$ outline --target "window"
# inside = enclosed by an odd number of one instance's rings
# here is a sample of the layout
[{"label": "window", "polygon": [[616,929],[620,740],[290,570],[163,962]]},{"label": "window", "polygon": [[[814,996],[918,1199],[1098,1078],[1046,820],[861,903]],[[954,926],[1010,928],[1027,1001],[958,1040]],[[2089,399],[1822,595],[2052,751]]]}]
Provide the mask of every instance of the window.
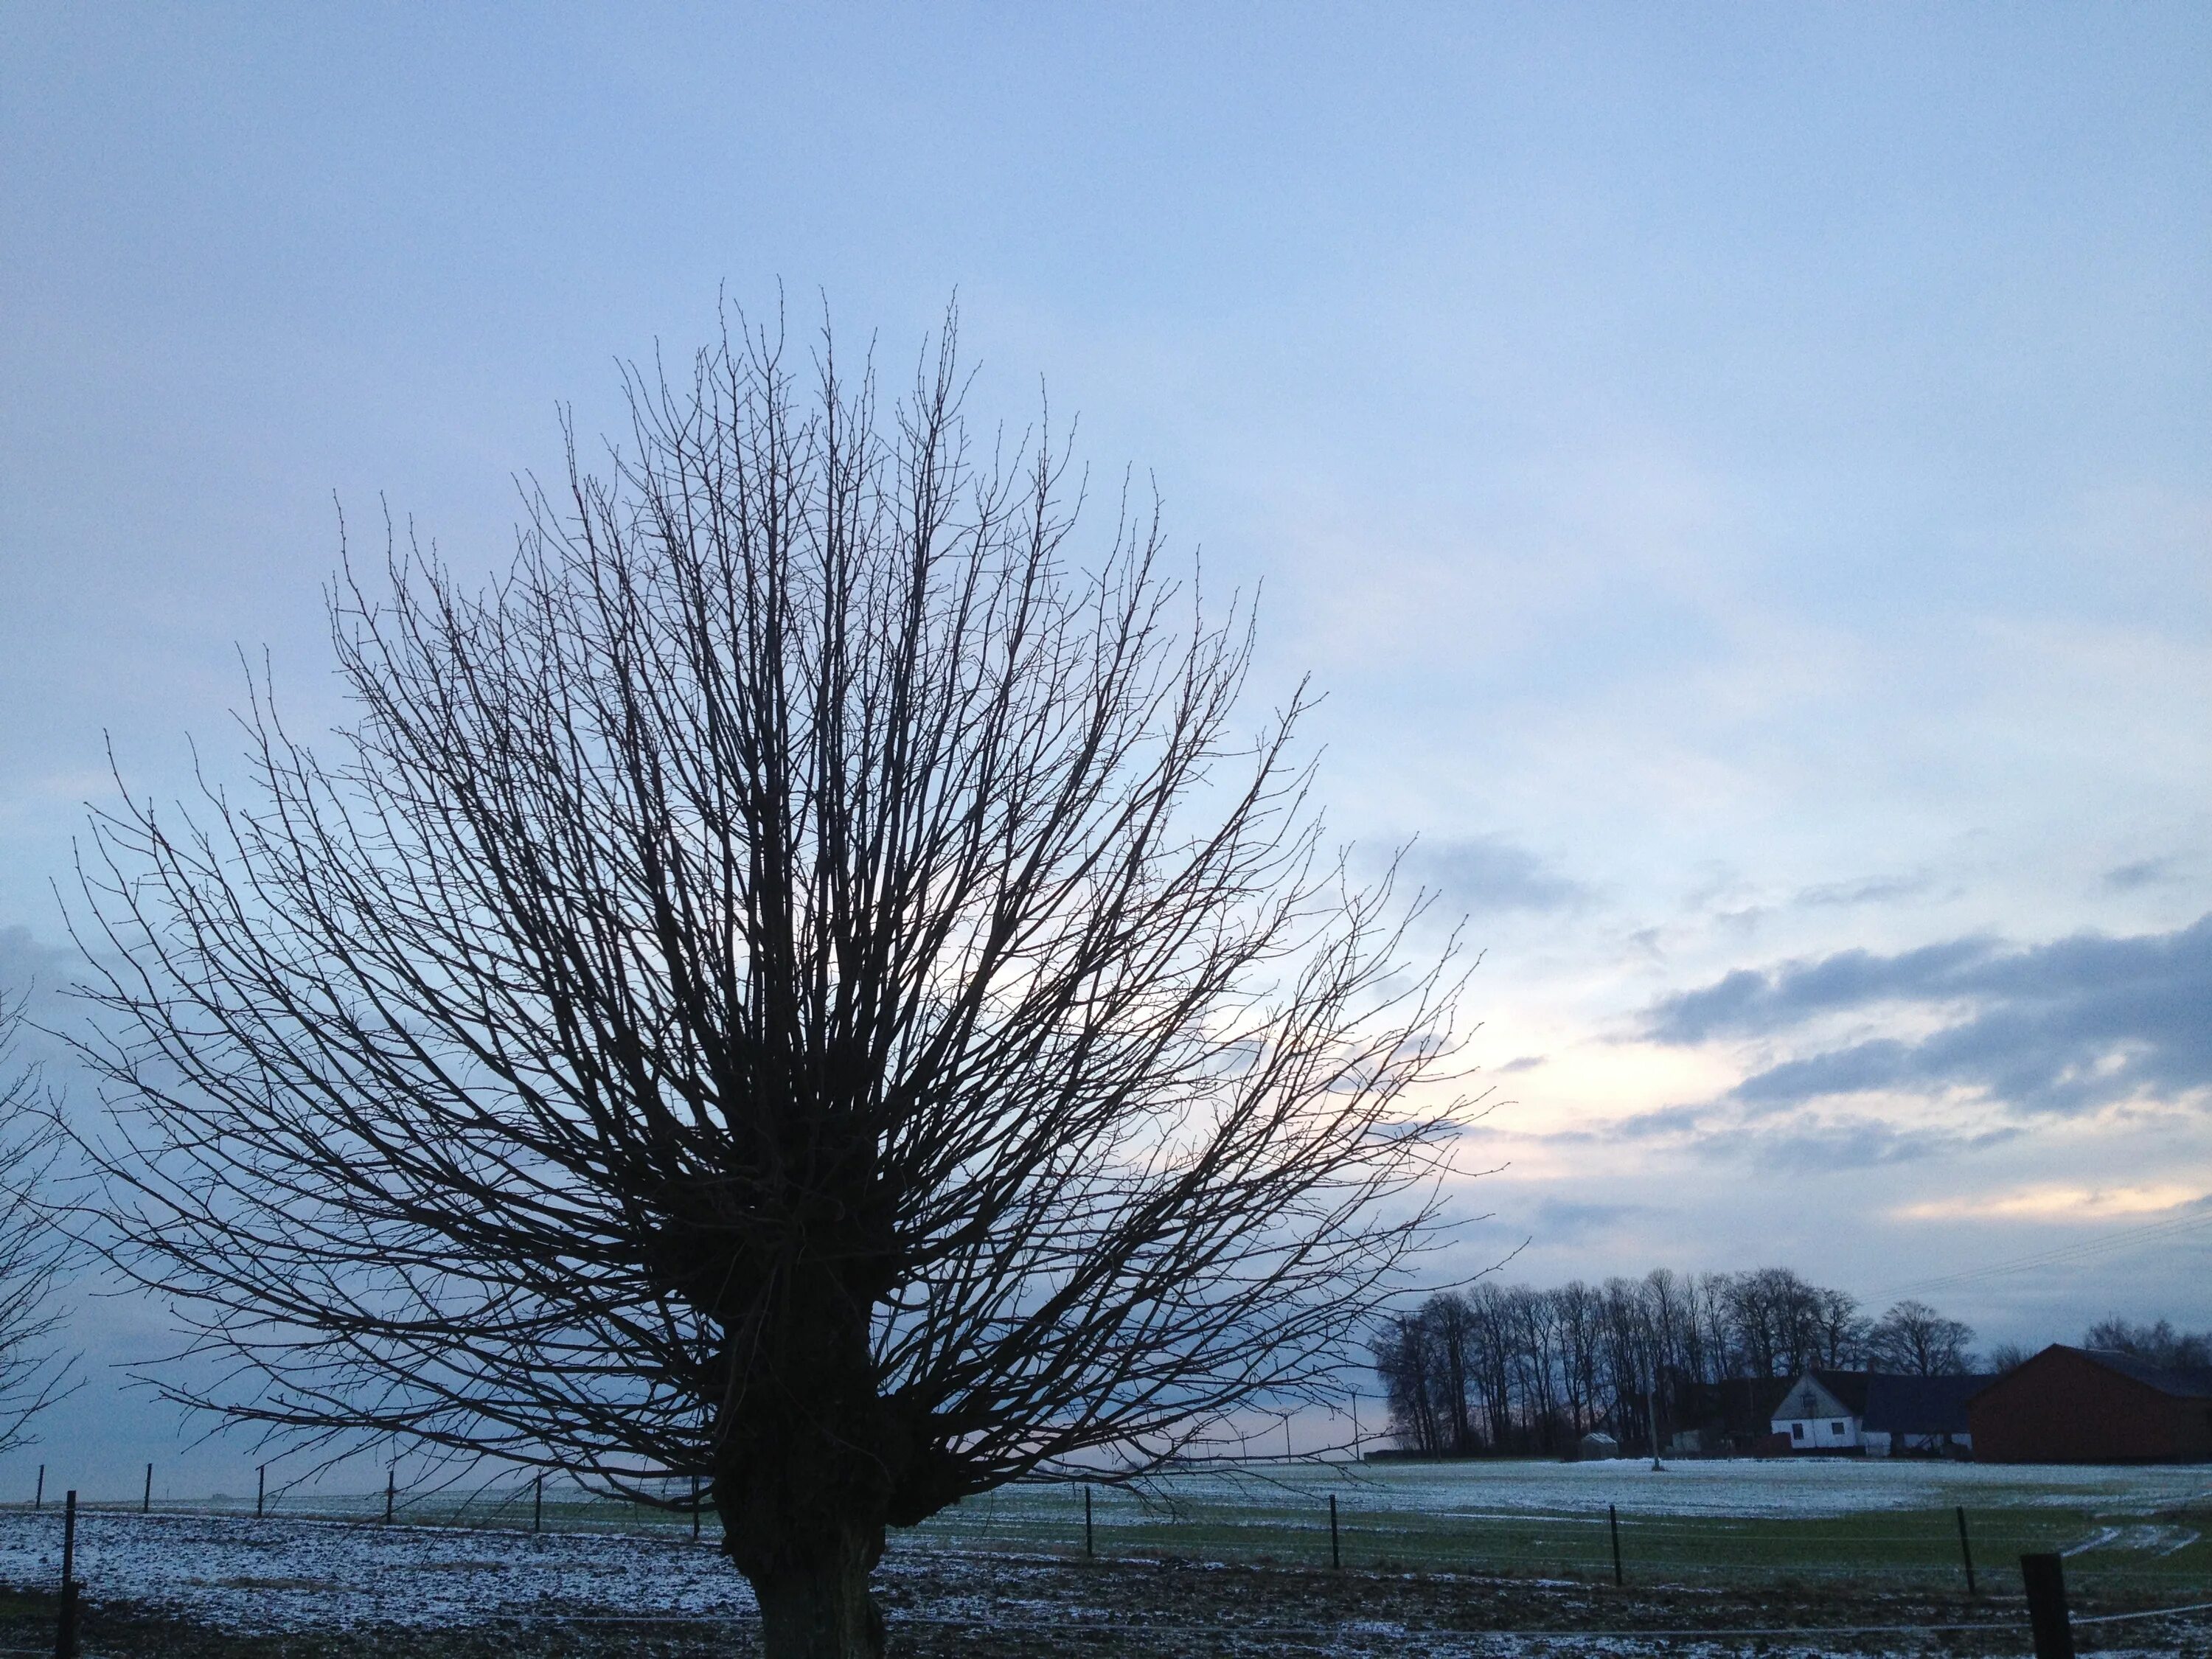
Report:
[{"label": "window", "polygon": [[1845,1425],[1841,1421],[1838,1420],[1831,1422],[1831,1428],[1832,1435],[1838,1437],[1843,1436],[1845,1431]]},{"label": "window", "polygon": [[1801,1422],[1794,1422],[1791,1425],[1793,1437],[1796,1440],[1802,1441],[1806,1438],[1806,1425]]}]

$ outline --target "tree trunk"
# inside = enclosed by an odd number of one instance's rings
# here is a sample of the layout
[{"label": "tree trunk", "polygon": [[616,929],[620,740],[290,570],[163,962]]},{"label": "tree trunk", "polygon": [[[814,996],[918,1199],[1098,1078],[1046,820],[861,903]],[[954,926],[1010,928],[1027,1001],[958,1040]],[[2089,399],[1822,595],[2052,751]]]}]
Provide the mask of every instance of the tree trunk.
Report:
[{"label": "tree trunk", "polygon": [[[869,1594],[870,1576],[882,1554],[901,1480],[913,1464],[914,1435],[891,1403],[878,1398],[866,1314],[868,1299],[816,1264],[786,1271],[793,1285],[762,1344],[778,1357],[780,1375],[750,1379],[725,1417],[717,1455],[713,1498],[725,1524],[724,1550],[750,1583],[761,1609],[766,1659],[879,1659],[884,1647],[884,1622]],[[924,1503],[915,1518],[937,1506]]]},{"label": "tree trunk", "polygon": [[880,1659],[884,1651],[884,1624],[869,1591],[870,1567],[866,1553],[856,1550],[812,1571],[794,1571],[752,1582],[763,1620],[763,1647],[765,1659]]}]

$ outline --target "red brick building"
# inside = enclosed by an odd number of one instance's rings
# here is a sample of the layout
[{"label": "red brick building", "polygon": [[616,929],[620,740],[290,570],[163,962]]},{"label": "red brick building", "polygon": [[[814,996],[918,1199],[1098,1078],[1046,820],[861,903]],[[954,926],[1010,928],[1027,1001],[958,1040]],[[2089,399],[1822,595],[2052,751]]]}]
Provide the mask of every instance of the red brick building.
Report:
[{"label": "red brick building", "polygon": [[2053,1345],[1973,1395],[1966,1407],[1976,1461],[2009,1462],[2123,1462],[2212,1461],[2212,1370],[2167,1370],[2121,1352]]}]

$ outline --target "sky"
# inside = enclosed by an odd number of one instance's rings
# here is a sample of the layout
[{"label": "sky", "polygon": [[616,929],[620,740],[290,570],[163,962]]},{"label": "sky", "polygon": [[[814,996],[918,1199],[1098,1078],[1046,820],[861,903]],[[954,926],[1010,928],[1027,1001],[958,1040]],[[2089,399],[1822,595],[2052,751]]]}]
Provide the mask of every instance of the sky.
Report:
[{"label": "sky", "polygon": [[[1372,866],[1399,845],[1483,954],[1464,1015],[1494,1109],[1462,1145],[1459,1260],[1522,1281],[1782,1264],[1881,1306],[1915,1289],[1994,1341],[2069,1340],[2108,1312],[2212,1327],[2212,14],[2201,6],[1031,6],[769,7],[15,7],[0,9],[0,978],[65,1024],[71,848],[91,802],[184,792],[195,757],[223,775],[248,663],[267,662],[289,720],[311,731],[340,717],[321,606],[344,523],[374,543],[389,511],[464,568],[495,568],[511,550],[517,475],[558,466],[562,409],[588,438],[619,422],[619,364],[704,344],[726,301],[909,360],[957,295],[974,410],[1025,426],[1046,394],[1097,475],[1157,488],[1172,543],[1261,605],[1255,708],[1309,675],[1327,696],[1310,726],[1332,831]],[[86,1297],[76,1314],[88,1380],[34,1450],[0,1460],[0,1496],[58,1456],[121,1492],[147,1458],[182,1492],[251,1480],[252,1456],[124,1389],[118,1364],[162,1346],[160,1310]],[[81,1105],[93,1089],[44,1038],[25,1049]]]}]

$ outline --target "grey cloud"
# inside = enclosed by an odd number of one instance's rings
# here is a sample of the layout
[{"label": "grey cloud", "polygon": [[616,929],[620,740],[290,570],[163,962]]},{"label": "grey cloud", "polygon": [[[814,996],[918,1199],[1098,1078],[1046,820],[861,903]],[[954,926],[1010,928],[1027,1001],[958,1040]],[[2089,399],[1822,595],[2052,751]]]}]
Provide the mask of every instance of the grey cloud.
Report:
[{"label": "grey cloud", "polygon": [[69,988],[84,976],[88,964],[73,947],[44,945],[26,927],[12,926],[0,929],[0,1006],[22,1006],[27,1021],[16,1035],[16,1063],[65,1064],[71,1057],[67,1046],[47,1035],[47,1029],[69,1029],[82,1025],[85,1009],[68,995]]},{"label": "grey cloud", "polygon": [[1758,1164],[1780,1172],[1813,1174],[1908,1164],[1935,1157],[1983,1149],[2018,1137],[2019,1129],[2000,1128],[1972,1134],[1903,1127],[1875,1119],[1853,1117],[1837,1120],[1808,1120],[1747,1128],[1739,1134],[1708,1144],[1708,1150],[1721,1153],[1741,1149]]},{"label": "grey cloud", "polygon": [[2182,1094],[2212,1086],[2212,915],[2181,931],[2117,939],[2089,934],[2012,951],[1985,939],[1963,939],[1889,957],[1854,951],[1764,973],[1741,969],[1707,987],[1664,1000],[1652,1010],[1646,1034],[1664,1043],[1693,1044],[1725,1037],[1766,1037],[1785,1033],[1822,1014],[1898,1005],[1957,1009],[1960,1017],[1923,1039],[1876,1037],[1784,1060],[1748,1078],[1732,1092],[1738,1102],[1770,1109],[1828,1097],[1878,1090],[1967,1090],[2022,1110],[2068,1113],[2145,1094]]},{"label": "grey cloud", "polygon": [[1530,1218],[1527,1231],[1547,1243],[1577,1243],[1648,1213],[1647,1206],[1630,1204],[1577,1202],[1549,1197],[1539,1202]]},{"label": "grey cloud", "polygon": [[1525,1072],[1537,1068],[1545,1063],[1545,1056],[1524,1054],[1492,1069],[1502,1074]]},{"label": "grey cloud", "polygon": [[2103,878],[2103,884],[2112,891],[2128,891],[2168,882],[2176,878],[2178,860],[2171,856],[2138,860],[2117,866],[2106,872]]},{"label": "grey cloud", "polygon": [[1849,907],[1890,902],[1917,896],[1929,890],[1932,883],[1924,875],[1876,877],[1850,882],[1824,884],[1803,889],[1796,895],[1796,903],[1807,907]]},{"label": "grey cloud", "polygon": [[1409,860],[1416,873],[1453,901],[1474,912],[1558,911],[1580,904],[1588,896],[1586,888],[1560,873],[1534,853],[1495,836],[1482,836],[1416,846]]},{"label": "grey cloud", "polygon": [[1960,970],[1992,954],[1997,947],[1991,940],[1972,939],[1932,945],[1889,957],[1855,950],[1773,971],[1735,970],[1709,987],[1663,1000],[1651,1012],[1647,1034],[1663,1043],[1692,1044],[1719,1036],[1763,1035],[1794,1026],[1822,1013],[1884,1000],[1921,1000],[1940,996]]},{"label": "grey cloud", "polygon": [[1631,1115],[1610,1126],[1608,1133],[1614,1137],[1634,1139],[1692,1136],[1704,1133],[1710,1127],[1708,1115],[1702,1107],[1678,1105],[1656,1109]]}]

